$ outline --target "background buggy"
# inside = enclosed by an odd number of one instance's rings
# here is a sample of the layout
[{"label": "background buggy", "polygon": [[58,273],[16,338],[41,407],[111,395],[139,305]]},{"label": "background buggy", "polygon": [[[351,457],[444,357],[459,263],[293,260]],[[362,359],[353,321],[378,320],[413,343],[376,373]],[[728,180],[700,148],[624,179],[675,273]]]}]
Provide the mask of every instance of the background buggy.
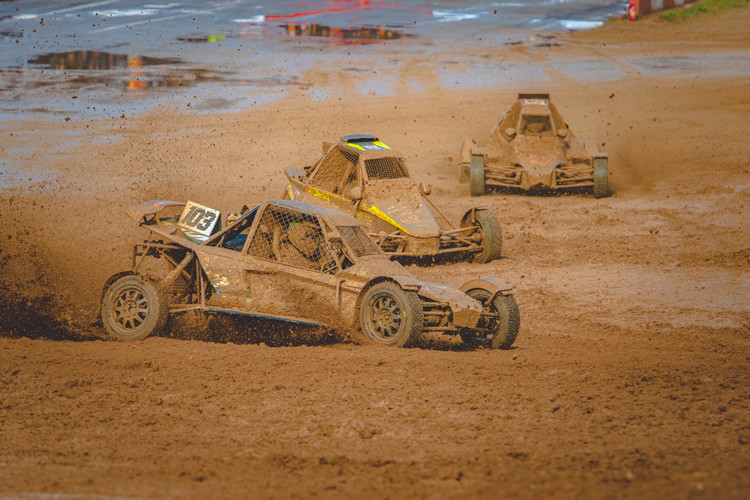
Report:
[{"label": "background buggy", "polygon": [[458,226],[452,224],[428,198],[431,188],[422,184],[418,186],[410,176],[404,158],[374,136],[361,134],[345,136],[336,144],[323,143],[323,156],[314,164],[303,168],[286,169],[289,184],[284,198],[297,199],[353,214],[365,222],[369,235],[383,251],[395,258],[428,257],[459,255],[478,263],[485,263],[500,257],[502,249],[502,234],[500,225],[494,213],[485,206],[475,207],[466,212]]},{"label": "background buggy", "polygon": [[459,182],[470,184],[470,193],[475,196],[484,195],[488,187],[520,189],[526,191],[534,189],[560,190],[581,189],[591,190],[597,199],[608,195],[608,154],[596,151],[596,146],[578,141],[547,94],[519,94],[518,99],[491,132],[486,142],[478,144],[473,139],[467,139],[462,143],[459,172]]}]

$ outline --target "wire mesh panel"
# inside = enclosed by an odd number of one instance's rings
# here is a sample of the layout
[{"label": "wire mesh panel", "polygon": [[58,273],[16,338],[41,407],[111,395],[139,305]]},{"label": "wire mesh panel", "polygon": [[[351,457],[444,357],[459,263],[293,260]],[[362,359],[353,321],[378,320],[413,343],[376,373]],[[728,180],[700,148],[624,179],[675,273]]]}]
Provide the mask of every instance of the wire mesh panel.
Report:
[{"label": "wire mesh panel", "polygon": [[551,132],[551,128],[550,117],[545,115],[525,115],[523,118],[523,122],[522,133],[525,135],[529,135],[547,133]]},{"label": "wire mesh panel", "polygon": [[361,227],[357,226],[336,226],[343,239],[347,242],[349,246],[355,253],[356,257],[360,257],[368,255],[372,255],[380,253],[378,246],[374,243]]},{"label": "wire mesh panel", "polygon": [[269,206],[264,213],[248,250],[251,255],[262,259],[271,260],[298,267],[317,270],[325,269],[332,259],[325,248],[325,239],[317,218],[285,208]]},{"label": "wire mesh panel", "polygon": [[387,179],[397,179],[407,177],[405,168],[400,158],[390,157],[366,160],[365,161],[365,169],[370,180]]},{"label": "wire mesh panel", "polygon": [[334,192],[341,182],[344,176],[349,174],[358,161],[358,155],[341,149],[337,147],[331,150],[321,162],[318,166],[311,180],[311,185],[330,192]]},{"label": "wire mesh panel", "polygon": [[357,169],[356,165],[352,165],[344,184],[342,191],[343,196],[350,196],[352,188],[358,186],[358,180]]}]

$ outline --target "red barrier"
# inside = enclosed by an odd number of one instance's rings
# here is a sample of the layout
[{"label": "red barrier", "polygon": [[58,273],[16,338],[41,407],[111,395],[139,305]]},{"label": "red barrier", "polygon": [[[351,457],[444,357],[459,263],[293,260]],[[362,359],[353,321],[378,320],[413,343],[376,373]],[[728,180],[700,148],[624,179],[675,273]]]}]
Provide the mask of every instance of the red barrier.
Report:
[{"label": "red barrier", "polygon": [[635,21],[639,15],[647,14],[653,12],[669,9],[696,2],[698,0],[630,0],[628,7],[628,19],[631,21]]}]

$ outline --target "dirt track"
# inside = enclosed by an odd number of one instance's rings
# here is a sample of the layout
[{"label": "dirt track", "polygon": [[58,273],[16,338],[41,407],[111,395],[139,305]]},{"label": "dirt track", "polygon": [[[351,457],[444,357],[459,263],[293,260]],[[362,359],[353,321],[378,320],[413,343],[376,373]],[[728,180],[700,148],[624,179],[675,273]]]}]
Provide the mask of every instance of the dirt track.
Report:
[{"label": "dirt track", "polygon": [[[293,93],[279,104],[230,115],[189,115],[167,110],[151,117],[88,122],[12,123],[2,134],[7,150],[35,144],[42,152],[25,158],[25,169],[51,172],[50,181],[1,193],[0,263],[5,284],[0,364],[0,496],[37,497],[52,494],[89,497],[264,496],[452,497],[743,498],[750,496],[750,348],[750,250],[747,118],[750,113],[748,76],[632,75],[626,79],[584,85],[560,76],[543,89],[453,90],[426,88],[422,94],[355,100],[353,90],[344,87],[342,101],[317,104]],[[285,341],[265,324],[221,324],[207,331],[182,328],[171,335],[130,344],[93,340],[102,333],[93,325],[101,285],[110,274],[128,267],[129,247],[140,235],[124,213],[124,208],[148,198],[190,199],[224,210],[282,194],[282,167],[316,158],[321,142],[354,132],[372,132],[405,154],[414,175],[434,185],[433,199],[455,221],[476,202],[490,204],[504,225],[504,258],[483,266],[460,264],[409,269],[420,278],[459,285],[470,278],[495,274],[515,284],[523,324],[514,350],[466,351],[457,343],[434,337],[422,349],[390,350],[354,346],[304,332]],[[476,200],[455,182],[460,139],[485,135],[518,90],[549,90],[577,136],[601,141],[610,154],[612,197],[599,200],[585,196],[541,197],[493,195]],[[503,48],[491,57],[541,58],[542,51],[617,54],[679,54],[710,40],[715,51],[748,51],[748,11],[677,27],[613,24],[599,31],[569,35],[563,48]],[[82,137],[80,150],[63,146],[70,136]],[[312,82],[337,77],[323,72],[309,75]],[[411,74],[429,79],[415,59]]]}]

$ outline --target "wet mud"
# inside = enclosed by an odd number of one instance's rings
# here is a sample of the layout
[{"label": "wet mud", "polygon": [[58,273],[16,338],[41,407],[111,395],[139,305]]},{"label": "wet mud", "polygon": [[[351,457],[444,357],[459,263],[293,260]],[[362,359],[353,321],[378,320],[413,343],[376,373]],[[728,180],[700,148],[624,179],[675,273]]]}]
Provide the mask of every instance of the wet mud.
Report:
[{"label": "wet mud", "polygon": [[[0,295],[0,495],[11,497],[69,496],[92,497],[258,496],[542,498],[746,498],[750,492],[750,375],[750,306],[747,295],[750,248],[747,136],[741,125],[750,111],[748,80],[738,74],[699,67],[665,75],[642,72],[627,59],[695,52],[702,42],[729,58],[747,52],[747,11],[683,26],[613,23],[596,32],[560,35],[561,47],[505,46],[470,54],[476,60],[532,60],[548,78],[455,89],[441,84],[441,69],[420,55],[400,54],[392,95],[363,96],[348,67],[392,68],[363,58],[302,70],[300,81],[339,92],[319,100],[306,89],[292,85],[278,102],[249,107],[238,113],[201,114],[186,106],[164,106],[144,115],[108,111],[70,120],[56,111],[43,119],[5,120],[0,143],[0,274],[3,286]],[[513,350],[468,350],[453,338],[431,337],[415,349],[377,349],[317,330],[288,330],[275,323],[182,317],[160,337],[132,343],[108,341],[96,321],[101,288],[109,276],[130,267],[132,246],[146,237],[124,211],[147,199],[192,200],[227,212],[281,194],[286,184],[282,169],[318,157],[321,141],[352,133],[373,133],[405,156],[412,176],[433,186],[432,200],[455,222],[473,205],[484,204],[496,212],[503,229],[503,258],[482,266],[456,261],[408,268],[418,279],[455,285],[490,274],[513,283],[521,314],[521,329]],[[609,154],[611,197],[601,199],[582,193],[543,197],[499,192],[475,199],[457,182],[461,139],[484,136],[521,91],[548,91],[578,136],[598,141]],[[562,53],[571,60],[607,59],[629,77],[608,81],[555,70]],[[459,60],[444,49],[439,61]]]}]

